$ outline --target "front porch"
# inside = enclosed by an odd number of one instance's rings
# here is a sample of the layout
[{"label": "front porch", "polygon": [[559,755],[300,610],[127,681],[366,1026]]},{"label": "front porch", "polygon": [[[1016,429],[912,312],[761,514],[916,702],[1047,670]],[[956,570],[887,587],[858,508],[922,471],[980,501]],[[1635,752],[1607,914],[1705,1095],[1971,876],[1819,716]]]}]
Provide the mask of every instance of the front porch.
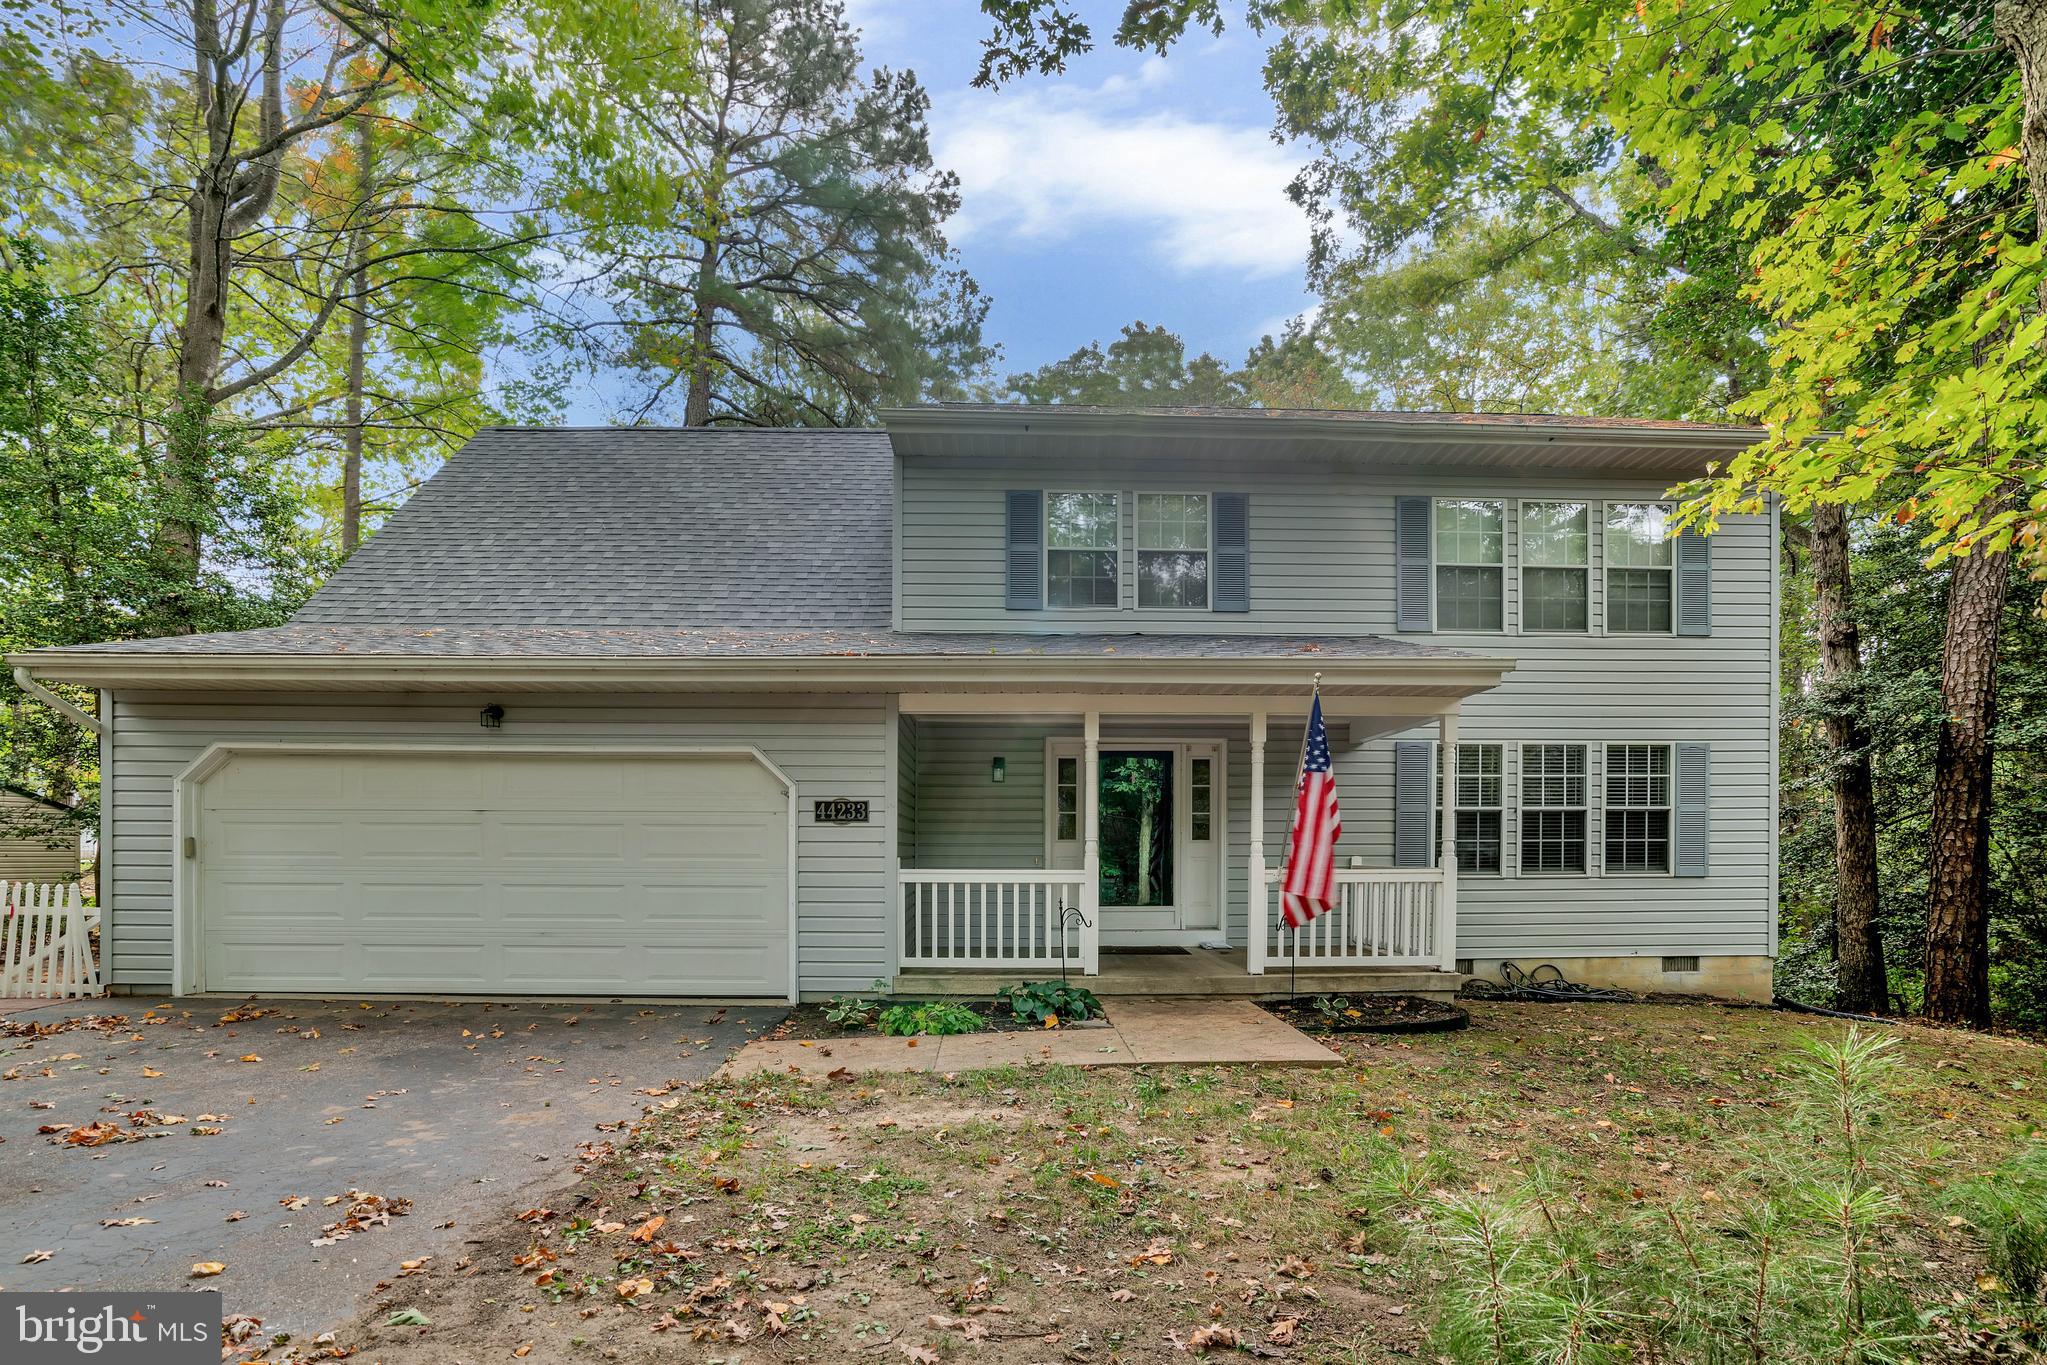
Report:
[{"label": "front porch", "polygon": [[1419,730],[1438,740],[1447,759],[1437,779],[1453,789],[1461,701],[1480,686],[1452,684],[1421,693],[1323,686],[1347,831],[1337,848],[1337,906],[1295,936],[1278,917],[1277,884],[1285,852],[1302,731],[1312,694],[1305,676],[1299,695],[1232,698],[1113,692],[1074,697],[948,693],[903,697],[894,922],[898,991],[923,997],[983,995],[1019,981],[1069,975],[1102,995],[1274,996],[1288,994],[1291,965],[1302,993],[1453,994],[1464,978],[1457,974],[1457,873],[1452,830],[1396,829],[1390,785],[1367,773],[1358,755],[1370,741]]}]

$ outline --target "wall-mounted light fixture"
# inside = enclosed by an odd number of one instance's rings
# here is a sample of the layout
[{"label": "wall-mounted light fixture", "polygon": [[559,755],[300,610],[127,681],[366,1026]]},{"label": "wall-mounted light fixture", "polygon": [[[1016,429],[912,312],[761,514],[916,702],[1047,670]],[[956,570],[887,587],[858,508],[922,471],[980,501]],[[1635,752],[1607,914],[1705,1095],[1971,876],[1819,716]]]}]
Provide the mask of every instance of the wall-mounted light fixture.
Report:
[{"label": "wall-mounted light fixture", "polygon": [[482,728],[493,730],[501,728],[505,713],[505,709],[497,703],[491,703],[482,708],[479,714],[479,723]]},{"label": "wall-mounted light fixture", "polygon": [[996,756],[991,760],[990,777],[991,782],[999,784],[1006,782],[1006,759],[1002,756]]}]

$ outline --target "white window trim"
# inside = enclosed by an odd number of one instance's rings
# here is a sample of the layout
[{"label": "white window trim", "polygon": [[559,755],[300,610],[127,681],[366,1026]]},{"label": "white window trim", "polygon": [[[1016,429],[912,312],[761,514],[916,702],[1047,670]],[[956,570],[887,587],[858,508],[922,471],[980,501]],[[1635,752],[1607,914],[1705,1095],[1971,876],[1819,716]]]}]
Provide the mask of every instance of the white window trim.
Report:
[{"label": "white window trim", "polygon": [[[1123,543],[1123,492],[1119,489],[1085,488],[1046,490],[1040,569],[1045,610],[1051,612],[1069,612],[1091,614],[1121,611],[1126,570]],[[1053,604],[1049,571],[1049,557],[1054,549],[1073,549],[1077,547],[1053,547],[1050,543],[1051,504],[1054,499],[1065,496],[1104,496],[1116,499],[1114,544],[1111,548],[1117,557],[1117,600],[1114,604],[1081,606]]]},{"label": "white window trim", "polygon": [[[1603,501],[1590,498],[1559,496],[1554,497],[1520,498],[1515,500],[1515,566],[1518,608],[1514,633],[1568,637],[1593,634],[1600,623],[1603,594],[1595,596],[1595,588],[1601,582],[1598,547],[1603,545]],[[1526,579],[1529,568],[1580,568],[1566,565],[1530,565],[1525,547],[1526,509],[1530,505],[1574,504],[1585,506],[1587,518],[1587,557],[1582,569],[1586,576],[1586,623],[1582,630],[1561,630],[1530,627],[1527,623],[1529,596]],[[1601,535],[1593,535],[1594,527],[1600,528]]]},{"label": "white window trim", "polygon": [[[1139,611],[1175,614],[1209,613],[1213,611],[1215,555],[1214,550],[1214,514],[1212,493],[1182,490],[1133,489],[1131,493],[1131,548],[1132,608]],[[1141,599],[1142,582],[1141,555],[1147,551],[1142,542],[1142,520],[1138,509],[1139,501],[1146,496],[1201,497],[1207,510],[1206,520],[1207,532],[1205,553],[1208,571],[1205,584],[1205,599],[1200,607],[1169,607],[1145,606]]]},{"label": "white window trim", "polygon": [[[1675,743],[1658,740],[1609,739],[1597,745],[1600,754],[1599,853],[1600,875],[1675,878],[1677,836],[1678,832]],[[1610,811],[1663,811],[1667,814],[1665,868],[1610,868],[1607,863],[1605,839]],[[1662,749],[1665,753],[1665,805],[1614,805],[1609,801],[1608,781],[1610,750],[1617,747],[1628,748]]]},{"label": "white window trim", "polygon": [[[1439,597],[1437,571],[1442,568],[1497,568],[1500,572],[1500,626],[1495,630],[1460,628],[1449,633],[1489,635],[1510,633],[1507,605],[1509,510],[1514,500],[1504,497],[1479,496],[1453,497],[1431,495],[1430,500],[1429,533],[1429,600],[1431,633],[1441,632],[1438,608]],[[1465,561],[1449,561],[1440,557],[1435,512],[1438,502],[1492,503],[1499,506],[1501,519],[1501,558],[1497,564],[1472,563]]]},{"label": "white window trim", "polygon": [[[1596,876],[1603,859],[1596,855],[1598,831],[1595,827],[1594,812],[1602,808],[1589,803],[1594,781],[1593,755],[1604,750],[1602,744],[1573,740],[1524,740],[1516,742],[1514,809],[1516,813],[1514,854],[1517,877],[1551,880]],[[1527,812],[1566,812],[1579,811],[1585,813],[1585,866],[1578,870],[1548,870],[1528,868],[1524,855],[1522,841]],[[1576,747],[1584,750],[1584,801],[1577,805],[1557,805],[1527,802],[1524,784],[1529,770],[1527,754],[1531,748]]]},{"label": "white window trim", "polygon": [[[1509,862],[1508,777],[1508,744],[1502,741],[1459,740],[1459,748],[1493,748],[1499,751],[1500,800],[1497,806],[1454,806],[1454,812],[1472,811],[1477,812],[1494,811],[1500,815],[1500,866],[1495,870],[1487,871],[1468,869],[1459,864],[1458,876],[1492,879],[1505,879]],[[1443,780],[1440,743],[1431,741],[1431,754],[1433,763],[1431,785],[1434,796],[1434,812],[1438,822],[1443,818]],[[1431,848],[1441,848],[1441,829],[1439,824],[1434,830],[1436,837]],[[1467,771],[1460,753],[1457,776],[1463,777]]]},{"label": "white window trim", "polygon": [[1653,566],[1618,566],[1611,564],[1607,552],[1607,518],[1612,508],[1619,506],[1650,506],[1662,508],[1668,513],[1675,513],[1675,504],[1665,500],[1652,498],[1614,498],[1600,503],[1600,625],[1601,635],[1646,638],[1677,635],[1678,607],[1676,571],[1676,547],[1674,539],[1666,537],[1666,543],[1671,546],[1671,563],[1661,569],[1668,575],[1670,590],[1670,625],[1665,631],[1643,630],[1617,630],[1612,626],[1610,609],[1611,597],[1608,574],[1616,568]]}]

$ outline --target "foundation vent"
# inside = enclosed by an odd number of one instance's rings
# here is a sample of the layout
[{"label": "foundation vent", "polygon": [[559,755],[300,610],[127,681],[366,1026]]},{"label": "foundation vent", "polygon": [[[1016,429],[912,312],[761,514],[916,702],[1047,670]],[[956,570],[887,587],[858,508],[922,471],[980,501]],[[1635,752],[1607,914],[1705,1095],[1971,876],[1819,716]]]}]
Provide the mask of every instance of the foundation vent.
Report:
[{"label": "foundation vent", "polygon": [[1700,960],[1697,955],[1689,956],[1664,956],[1661,960],[1662,971],[1666,973],[1697,973],[1700,969]]}]

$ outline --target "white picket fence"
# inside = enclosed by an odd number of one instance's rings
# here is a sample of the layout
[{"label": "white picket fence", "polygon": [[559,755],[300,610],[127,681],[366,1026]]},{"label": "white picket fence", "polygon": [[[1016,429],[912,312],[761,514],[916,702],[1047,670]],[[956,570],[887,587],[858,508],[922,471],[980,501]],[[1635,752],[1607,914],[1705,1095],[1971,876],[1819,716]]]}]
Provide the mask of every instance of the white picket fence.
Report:
[{"label": "white picket fence", "polygon": [[0,998],[73,998],[102,994],[100,968],[92,946],[91,933],[100,923],[99,909],[85,905],[80,884],[0,883],[0,904],[4,904],[4,919],[0,919]]}]

